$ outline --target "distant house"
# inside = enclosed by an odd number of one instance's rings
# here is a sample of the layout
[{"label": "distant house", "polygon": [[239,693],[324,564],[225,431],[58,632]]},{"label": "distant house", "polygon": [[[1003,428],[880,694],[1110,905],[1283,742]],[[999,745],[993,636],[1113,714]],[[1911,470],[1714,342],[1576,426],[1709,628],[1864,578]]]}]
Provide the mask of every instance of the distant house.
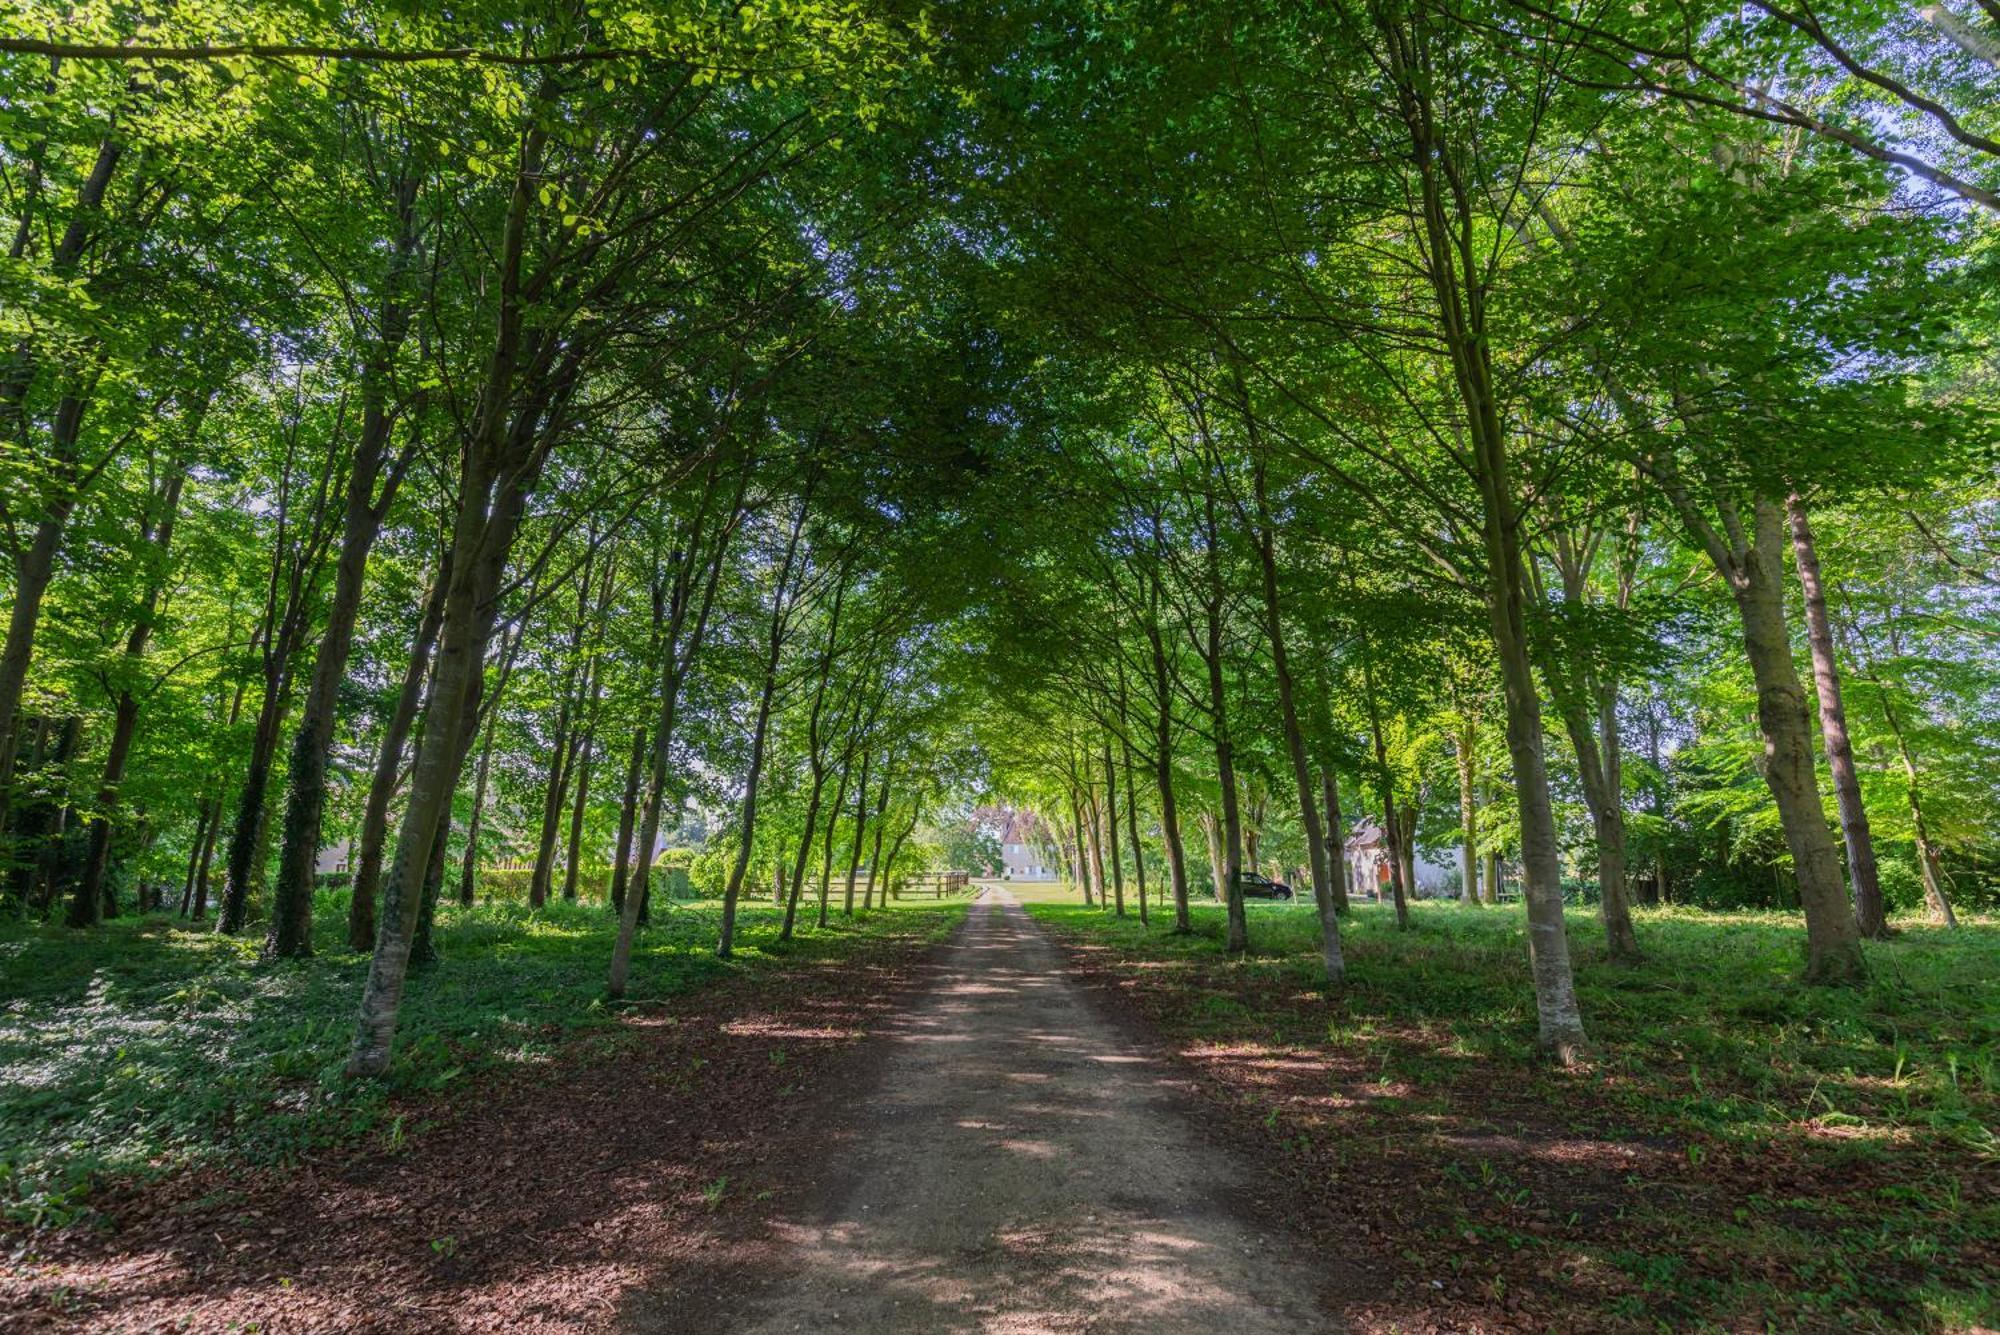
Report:
[{"label": "distant house", "polygon": [[1058,879],[1058,872],[1051,864],[1047,833],[1033,812],[1014,810],[1008,812],[1000,830],[1003,879],[1017,881],[1046,881]]},{"label": "distant house", "polygon": [[[1354,826],[1345,844],[1350,894],[1381,899],[1391,897],[1391,877],[1385,832],[1372,818],[1364,818]],[[1426,898],[1444,897],[1455,892],[1451,870],[1430,860],[1418,845],[1414,857],[1415,897]]]},{"label": "distant house", "polygon": [[315,871],[318,876],[343,875],[350,873],[351,844],[349,840],[341,839],[333,843],[322,845],[317,853]]}]

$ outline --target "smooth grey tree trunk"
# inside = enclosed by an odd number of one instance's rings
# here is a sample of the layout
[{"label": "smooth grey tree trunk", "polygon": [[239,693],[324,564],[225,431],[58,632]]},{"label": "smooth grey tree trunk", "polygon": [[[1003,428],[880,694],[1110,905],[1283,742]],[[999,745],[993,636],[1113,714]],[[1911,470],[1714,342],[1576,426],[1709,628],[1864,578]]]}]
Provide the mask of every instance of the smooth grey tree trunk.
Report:
[{"label": "smooth grey tree trunk", "polygon": [[572,799],[564,862],[565,867],[561,896],[567,902],[577,901],[582,850],[581,843],[593,770],[595,739],[595,722],[587,723],[582,732],[574,765],[576,778]]},{"label": "smooth grey tree trunk", "polygon": [[1342,914],[1349,912],[1349,870],[1345,854],[1346,833],[1338,794],[1338,781],[1332,770],[1324,768],[1321,772],[1322,797],[1329,835],[1327,845],[1332,896],[1336,912]]},{"label": "smooth grey tree trunk", "polygon": [[1125,917],[1124,882],[1118,824],[1117,784],[1108,733],[1102,740],[1102,763],[1105,775],[1105,824],[1116,917]]},{"label": "smooth grey tree trunk", "polygon": [[754,847],[759,795],[770,719],[792,606],[791,579],[810,503],[810,489],[795,514],[775,586],[768,641],[748,769],[738,849],[725,887],[723,910],[716,952],[721,959],[732,957],[737,906]]},{"label": "smooth grey tree trunk", "polygon": [[829,915],[830,884],[839,822],[846,793],[850,783],[852,766],[851,756],[843,761],[833,801],[829,807],[822,842],[821,872],[818,887],[817,926],[821,929],[828,927]]},{"label": "smooth grey tree trunk", "polygon": [[1103,847],[1102,817],[1094,784],[1090,783],[1089,770],[1086,762],[1085,777],[1087,786],[1082,803],[1082,816],[1085,823],[1086,844],[1089,856],[1090,888],[1086,893],[1086,906],[1090,905],[1093,891],[1096,907],[1107,907],[1109,902]]},{"label": "smooth grey tree trunk", "polygon": [[1839,811],[1858,930],[1866,937],[1883,938],[1889,933],[1870,827],[1862,796],[1845,715],[1842,686],[1814,537],[1802,498],[1795,491],[1786,500],[1795,562],[1805,604],[1807,634],[1819,707],[1820,728]]},{"label": "smooth grey tree trunk", "polygon": [[1472,189],[1454,146],[1442,139],[1431,101],[1438,91],[1412,61],[1427,36],[1414,20],[1407,26],[1384,13],[1378,20],[1402,118],[1409,133],[1426,261],[1425,269],[1437,301],[1438,325],[1464,415],[1472,469],[1480,497],[1487,608],[1505,705],[1506,731],[1520,815],[1524,895],[1540,1048],[1564,1063],[1579,1061],[1588,1045],[1576,996],[1563,914],[1559,846],[1547,774],[1541,709],[1527,635],[1521,521],[1484,320],[1486,267],[1470,227],[1459,224],[1473,215]]},{"label": "smooth grey tree trunk", "polygon": [[861,752],[858,780],[855,786],[855,805],[850,861],[846,872],[843,915],[852,919],[855,909],[855,893],[867,822],[871,751],[865,744]]},{"label": "smooth grey tree trunk", "polygon": [[1155,714],[1155,782],[1160,796],[1162,837],[1165,846],[1174,907],[1175,933],[1184,935],[1192,932],[1185,852],[1179,820],[1173,777],[1173,724],[1171,682],[1156,615],[1148,620],[1148,632],[1154,668]]},{"label": "smooth grey tree trunk", "polygon": [[375,909],[388,830],[388,811],[398,785],[403,752],[422,702],[433,651],[442,623],[445,593],[449,582],[448,560],[440,569],[426,597],[394,709],[384,729],[357,839],[348,927],[348,947],[356,952],[372,949],[376,928]]},{"label": "smooth grey tree trunk", "polygon": [[[892,775],[886,771],[883,776],[873,822],[873,837],[863,896],[864,911],[872,907],[880,869],[882,848],[885,831],[885,817],[889,802]],[[884,903],[886,907],[886,886],[884,886]]]},{"label": "smooth grey tree trunk", "polygon": [[1455,747],[1457,775],[1459,780],[1461,835],[1460,858],[1461,880],[1461,902],[1475,906],[1480,902],[1477,847],[1478,835],[1478,810],[1476,798],[1476,777],[1475,730],[1469,721],[1460,725]]},{"label": "smooth grey tree trunk", "polygon": [[642,726],[635,728],[623,792],[614,861],[609,889],[609,901],[614,911],[621,911],[628,881],[635,829],[635,818],[646,754],[646,729]]},{"label": "smooth grey tree trunk", "polygon": [[1325,832],[1322,828],[1312,766],[1301,725],[1288,661],[1281,613],[1274,527],[1269,508],[1263,462],[1260,457],[1252,463],[1257,516],[1256,538],[1261,569],[1266,628],[1280,708],[1280,717],[1296,784],[1298,802],[1306,840],[1315,905],[1320,920],[1323,967],[1330,984],[1337,986],[1344,981],[1344,963],[1337,910],[1331,885]]},{"label": "smooth grey tree trunk", "polygon": [[1139,915],[1142,926],[1149,922],[1145,876],[1145,860],[1139,832],[1137,790],[1134,783],[1131,747],[1121,733],[1120,744],[1127,793],[1126,810],[1129,840],[1133,853]]},{"label": "smooth grey tree trunk", "polygon": [[1759,498],[1753,510],[1753,540],[1736,564],[1737,577],[1731,581],[1758,696],[1758,719],[1765,738],[1765,778],[1776,802],[1798,885],[1807,928],[1809,983],[1832,984],[1858,982],[1865,974],[1859,930],[1821,804],[1804,693],[1795,669],[1783,596],[1784,527],[1778,503]]}]

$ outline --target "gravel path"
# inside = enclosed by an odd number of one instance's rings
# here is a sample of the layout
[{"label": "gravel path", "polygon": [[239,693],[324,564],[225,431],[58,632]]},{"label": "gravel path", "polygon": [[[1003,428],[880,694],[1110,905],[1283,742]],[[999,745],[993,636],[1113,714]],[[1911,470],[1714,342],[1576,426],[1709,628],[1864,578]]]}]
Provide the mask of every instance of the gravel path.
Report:
[{"label": "gravel path", "polygon": [[1301,1332],[1339,1329],[1319,1304],[1320,1274],[1300,1239],[1256,1218],[1248,1202],[1261,1169],[1195,1125],[1196,1109],[1166,1061],[1105,1018],[1066,975],[1059,953],[1005,891],[987,891],[941,960],[938,983],[890,1024],[878,1084],[857,1091],[833,1137],[844,1144],[836,1170],[776,1228],[777,1260],[703,1294],[633,1318],[638,1328],[746,1332],[1123,1332]]}]

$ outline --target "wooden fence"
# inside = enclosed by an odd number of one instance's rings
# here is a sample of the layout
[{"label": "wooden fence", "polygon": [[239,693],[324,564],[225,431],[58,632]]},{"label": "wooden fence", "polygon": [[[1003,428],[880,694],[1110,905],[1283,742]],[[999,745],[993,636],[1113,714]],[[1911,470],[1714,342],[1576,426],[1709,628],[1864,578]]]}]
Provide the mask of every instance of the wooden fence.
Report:
[{"label": "wooden fence", "polygon": [[919,873],[900,879],[893,890],[894,898],[927,898],[940,899],[966,892],[970,889],[970,873],[963,871],[947,871],[932,873]]}]

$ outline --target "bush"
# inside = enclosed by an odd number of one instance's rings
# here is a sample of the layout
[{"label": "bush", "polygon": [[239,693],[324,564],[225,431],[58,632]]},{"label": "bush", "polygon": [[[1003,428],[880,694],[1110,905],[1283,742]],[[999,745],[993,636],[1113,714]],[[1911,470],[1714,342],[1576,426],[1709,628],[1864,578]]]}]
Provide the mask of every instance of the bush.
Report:
[{"label": "bush", "polygon": [[1878,875],[1885,906],[1892,912],[1922,909],[1924,903],[1924,892],[1919,874],[1912,861],[1894,857],[1880,859],[1878,866]]},{"label": "bush", "polygon": [[1788,877],[1784,881],[1782,894],[1779,880],[1770,867],[1731,866],[1703,866],[1692,878],[1676,883],[1674,894],[1677,901],[1715,910],[1788,908],[1794,906],[1796,898]]}]

